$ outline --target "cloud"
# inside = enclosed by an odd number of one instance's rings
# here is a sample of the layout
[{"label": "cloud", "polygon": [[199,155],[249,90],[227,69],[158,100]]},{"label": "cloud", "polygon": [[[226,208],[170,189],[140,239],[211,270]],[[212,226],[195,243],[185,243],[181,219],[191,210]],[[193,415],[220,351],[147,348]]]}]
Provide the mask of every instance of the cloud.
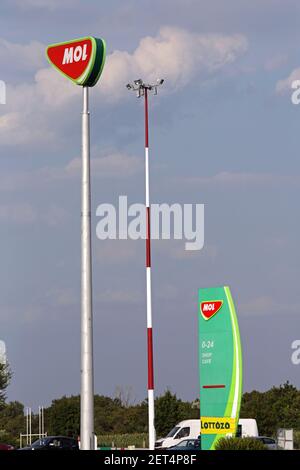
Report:
[{"label": "cloud", "polygon": [[153,240],[152,244],[154,249],[159,253],[160,257],[165,257],[170,259],[179,260],[195,259],[195,253],[196,255],[200,252],[189,251],[185,250],[185,240],[176,240],[172,239],[170,240]]},{"label": "cloud", "polygon": [[300,311],[300,306],[298,303],[294,303],[290,304],[287,302],[282,303],[277,301],[273,298],[268,296],[261,296],[240,305],[239,308],[242,314],[255,315],[276,314],[285,315],[289,313],[299,315]]},{"label": "cloud", "polygon": [[[241,35],[196,34],[175,27],[162,27],[156,37],[147,36],[141,39],[139,45],[132,53],[116,50],[108,56],[100,84],[92,91],[95,102],[111,104],[129,98],[129,94],[125,87],[126,83],[140,77],[148,81],[155,81],[160,77],[166,78],[164,93],[173,93],[187,85],[197,77],[197,83],[212,77],[225,66],[233,62],[247,50],[247,39]],[[0,144],[13,145],[55,141],[64,136],[65,123],[62,112],[67,106],[70,113],[70,100],[80,96],[80,88],[49,67],[39,69],[35,74],[33,83],[21,84],[14,86],[8,86],[6,112],[0,119]],[[35,68],[47,63],[44,55],[46,46],[33,42],[23,46],[9,43],[3,40],[0,44],[0,59],[2,46],[3,64],[11,63],[11,57],[21,57],[20,68],[27,67]],[[54,121],[53,114],[61,110],[60,117]],[[56,129],[53,129],[53,122],[57,122]]]},{"label": "cloud", "polygon": [[115,264],[126,263],[133,260],[137,258],[138,253],[140,245],[139,245],[138,241],[130,240],[131,239],[123,240],[111,240],[107,239],[100,242],[97,239],[96,248],[96,258],[101,264],[105,263],[110,265]]},{"label": "cloud", "polygon": [[63,2],[60,0],[13,0],[16,5],[23,9],[32,8],[37,8],[42,9],[53,10],[70,7],[74,7],[78,4],[78,0],[64,0]]},{"label": "cloud", "polygon": [[70,99],[80,94],[80,90],[78,86],[64,77],[60,75],[57,71],[52,68],[43,68],[36,73],[35,78],[35,88],[37,95],[42,102],[42,105],[55,109],[63,106],[68,103]]},{"label": "cloud", "polygon": [[21,225],[29,225],[36,221],[41,222],[51,227],[59,225],[65,224],[69,215],[66,210],[53,204],[48,207],[39,210],[29,203],[9,202],[5,204],[0,204],[0,222],[11,223]]},{"label": "cloud", "polygon": [[117,101],[128,94],[124,86],[127,82],[140,77],[151,82],[161,77],[166,79],[165,89],[172,93],[185,86],[196,76],[207,78],[207,74],[212,74],[221,69],[226,65],[233,62],[247,50],[247,39],[241,35],[234,35],[230,36],[211,34],[195,34],[179,28],[165,26],[161,28],[158,35],[154,37],[147,36],[141,40],[136,50],[131,54],[125,51],[116,50],[108,56],[99,91],[108,101]]},{"label": "cloud", "polygon": [[9,84],[6,87],[6,105],[2,108],[5,113],[0,116],[0,141],[2,145],[12,146],[17,145],[26,145],[31,144],[36,145],[53,143],[58,141],[60,136],[63,136],[66,128],[69,124],[71,111],[70,102],[74,97],[79,99],[80,93],[80,88],[66,79],[61,79],[60,75],[52,69],[48,68],[44,68],[37,71],[34,78],[34,83],[24,83],[13,86]]},{"label": "cloud", "polygon": [[205,244],[201,250],[190,251],[185,249],[186,240],[183,237],[183,240],[176,240],[172,239],[168,240],[153,240],[152,242],[154,251],[155,249],[161,258],[168,258],[173,260],[182,261],[194,261],[199,262],[199,255],[202,259],[206,259],[214,263],[218,255],[218,249],[215,245]]},{"label": "cloud", "polygon": [[105,290],[104,292],[95,294],[95,298],[96,302],[106,303],[113,304],[141,304],[144,300],[144,296],[137,291],[123,290]]},{"label": "cloud", "polygon": [[[91,162],[91,169],[93,177],[104,178],[120,178],[129,177],[135,174],[142,169],[143,166],[142,159],[134,156],[129,156],[120,152],[116,152],[105,156],[92,159]],[[69,163],[64,169],[62,176],[63,178],[68,176],[72,177],[80,174],[81,168],[81,158],[75,158],[69,162]]]},{"label": "cloud", "polygon": [[284,94],[291,91],[292,85],[292,83],[296,80],[300,80],[300,68],[295,68],[290,74],[287,78],[278,81],[276,85],[276,93],[279,94]]},{"label": "cloud", "polygon": [[36,70],[42,67],[45,63],[45,46],[41,43],[37,41],[32,41],[27,44],[23,44],[13,43],[6,40],[0,38],[0,60],[1,64],[10,65],[10,69],[14,71],[22,72],[27,71]]},{"label": "cloud", "polygon": [[280,68],[284,65],[285,65],[288,59],[288,55],[280,54],[282,55],[277,55],[267,60],[266,61],[264,65],[265,70],[270,71],[272,71]]},{"label": "cloud", "polygon": [[0,204],[0,222],[10,222],[18,224],[30,224],[37,219],[37,214],[34,208],[30,204],[24,203],[10,203],[6,204]]},{"label": "cloud", "polygon": [[64,307],[75,306],[77,305],[79,308],[80,302],[80,297],[79,293],[76,293],[74,289],[70,288],[68,288],[56,287],[46,293],[46,298],[51,301],[49,302],[55,305],[56,305]]},{"label": "cloud", "polygon": [[[270,185],[274,186],[295,184],[297,186],[300,182],[300,176],[265,173],[221,172],[215,175],[204,177],[186,177],[180,178],[180,182],[190,186],[191,185],[218,186],[222,187],[231,186],[254,186],[252,185],[261,186]],[[176,184],[179,184],[176,179]]]},{"label": "cloud", "polygon": [[54,134],[43,121],[43,118],[40,119],[40,126],[37,122],[35,117],[30,123],[30,112],[25,111],[21,112],[10,112],[0,117],[0,140],[2,145],[10,146],[19,145],[25,145],[31,143],[38,145],[40,142],[47,143],[54,138]]},{"label": "cloud", "polygon": [[51,227],[61,226],[61,225],[65,224],[69,216],[69,214],[64,208],[51,204],[49,208],[41,215],[41,220]]},{"label": "cloud", "polygon": [[[30,171],[26,170],[22,171],[4,172],[0,173],[0,192],[13,192],[36,188],[44,188],[56,184],[60,181],[71,181],[80,177],[81,171],[81,159],[76,157],[70,161],[65,166],[59,167],[43,167]],[[99,179],[115,179],[128,178],[134,175],[143,168],[143,160],[135,156],[131,156],[120,152],[111,152],[102,156],[91,159],[91,167],[92,177]],[[53,221],[61,218],[61,216],[54,207],[51,213],[44,215]]]},{"label": "cloud", "polygon": [[172,301],[179,298],[179,294],[177,286],[175,286],[171,284],[159,284],[154,294],[157,298],[158,299],[164,301]]}]

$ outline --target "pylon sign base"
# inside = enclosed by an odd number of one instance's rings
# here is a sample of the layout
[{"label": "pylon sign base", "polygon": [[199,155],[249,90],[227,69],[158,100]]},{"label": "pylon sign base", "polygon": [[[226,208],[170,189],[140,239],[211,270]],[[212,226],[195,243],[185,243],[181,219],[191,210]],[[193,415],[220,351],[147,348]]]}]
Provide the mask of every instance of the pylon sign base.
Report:
[{"label": "pylon sign base", "polygon": [[96,84],[100,77],[104,66],[106,54],[106,42],[102,39],[89,36],[65,42],[49,45],[46,52],[48,61],[62,74],[78,85],[92,87]]}]

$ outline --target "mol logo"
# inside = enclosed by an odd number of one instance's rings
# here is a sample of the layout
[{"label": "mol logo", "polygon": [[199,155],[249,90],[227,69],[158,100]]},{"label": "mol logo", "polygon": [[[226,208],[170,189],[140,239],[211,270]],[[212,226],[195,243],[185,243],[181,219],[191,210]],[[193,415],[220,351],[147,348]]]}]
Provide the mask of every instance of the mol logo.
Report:
[{"label": "mol logo", "polygon": [[87,50],[87,43],[82,46],[79,45],[76,47],[65,48],[64,53],[62,64],[62,65],[80,61],[86,61],[88,57]]},{"label": "mol logo", "polygon": [[210,319],[218,312],[219,312],[223,304],[223,300],[218,300],[214,301],[209,301],[201,302],[200,307],[201,313],[205,320],[209,320]]},{"label": "mol logo", "polygon": [[54,44],[47,47],[47,57],[50,63],[61,73],[74,82],[79,85],[92,87],[96,84],[102,72],[105,60],[106,48],[105,41],[102,39],[91,37],[87,37],[62,43]]}]

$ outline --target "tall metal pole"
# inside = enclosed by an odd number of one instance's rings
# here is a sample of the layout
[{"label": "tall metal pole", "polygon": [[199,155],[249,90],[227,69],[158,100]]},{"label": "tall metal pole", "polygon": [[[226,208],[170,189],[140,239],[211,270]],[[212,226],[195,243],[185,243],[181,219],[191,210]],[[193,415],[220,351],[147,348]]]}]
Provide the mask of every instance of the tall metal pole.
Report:
[{"label": "tall metal pole", "polygon": [[149,135],[148,112],[148,91],[146,87],[144,90],[145,118],[145,191],[146,213],[146,285],[147,307],[147,339],[148,361],[148,418],[149,440],[149,449],[152,450],[155,448],[155,426],[154,421],[155,417],[154,402],[154,381],[153,358],[153,346],[152,323],[152,303],[151,280],[151,239],[150,216],[150,201],[149,178]]},{"label": "tall metal pole", "polygon": [[29,432],[30,438],[29,442],[31,446],[32,443],[32,411],[30,407],[29,409]]},{"label": "tall metal pole", "polygon": [[41,411],[41,425],[42,435],[44,438],[45,433],[44,432],[44,406],[42,406]]},{"label": "tall metal pole", "polygon": [[94,450],[94,388],[93,365],[93,329],[92,306],[92,277],[91,254],[91,202],[90,179],[90,127],[89,104],[89,88],[84,86],[83,91],[82,133],[82,212],[81,216],[82,220],[81,235],[82,264],[81,269],[81,411],[80,448],[83,450]]},{"label": "tall metal pole", "polygon": [[38,435],[39,433],[39,439],[41,439],[41,408],[39,405],[38,420],[39,430]]},{"label": "tall metal pole", "polygon": [[26,443],[27,447],[29,443],[29,409],[30,408],[26,407]]}]

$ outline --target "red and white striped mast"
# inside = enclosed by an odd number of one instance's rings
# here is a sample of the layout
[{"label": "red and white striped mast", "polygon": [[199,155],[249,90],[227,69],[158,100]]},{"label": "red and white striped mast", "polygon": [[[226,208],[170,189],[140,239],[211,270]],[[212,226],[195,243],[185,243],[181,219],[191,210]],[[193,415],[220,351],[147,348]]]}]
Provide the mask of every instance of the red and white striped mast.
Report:
[{"label": "red and white striped mast", "polygon": [[165,81],[162,79],[158,79],[155,85],[146,84],[140,79],[134,81],[134,84],[127,84],[127,89],[130,90],[136,91],[138,99],[144,95],[145,115],[145,193],[146,215],[146,288],[147,310],[147,340],[148,362],[148,421],[149,443],[149,449],[154,451],[155,445],[155,424],[154,395],[154,377],[153,354],[152,312],[151,272],[151,239],[150,216],[150,201],[149,168],[149,130],[148,107],[148,92],[153,90],[155,95],[157,92],[157,87],[161,85]]}]

